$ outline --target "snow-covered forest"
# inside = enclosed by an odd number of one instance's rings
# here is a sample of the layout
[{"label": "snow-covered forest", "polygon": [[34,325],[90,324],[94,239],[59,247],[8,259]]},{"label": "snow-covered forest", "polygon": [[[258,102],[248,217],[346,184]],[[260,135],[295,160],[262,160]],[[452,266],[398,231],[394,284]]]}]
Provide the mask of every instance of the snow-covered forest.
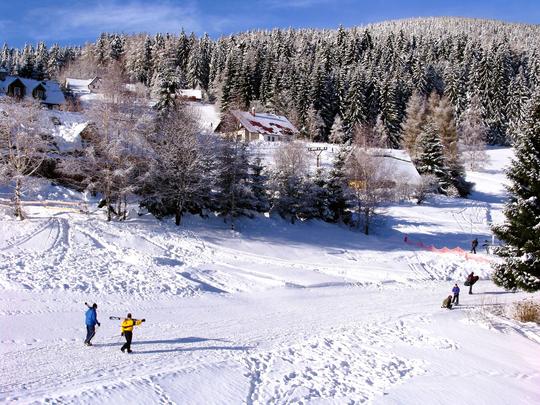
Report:
[{"label": "snow-covered forest", "polygon": [[337,120],[345,131],[344,140],[351,138],[354,128],[360,124],[375,126],[377,121],[387,144],[398,148],[402,139],[402,127],[408,101],[415,92],[425,98],[434,91],[447,97],[454,108],[458,122],[465,116],[467,109],[476,103],[487,126],[487,141],[494,144],[512,143],[523,115],[524,105],[540,83],[539,27],[535,25],[511,24],[498,21],[454,18],[435,18],[392,21],[363,27],[332,30],[297,29],[247,32],[216,39],[182,32],[178,34],[138,35],[103,34],[93,43],[80,47],[48,47],[43,43],[17,50],[4,45],[0,57],[0,65],[22,76],[57,77],[67,74],[89,77],[105,73],[112,64],[118,63],[127,77],[134,82],[140,82],[152,88],[155,94],[172,94],[176,88],[201,88],[207,90],[210,98],[218,101],[223,112],[234,106],[246,109],[255,100],[270,111],[287,115],[306,137],[322,141],[327,141]]},{"label": "snow-covered forest", "polygon": [[[467,197],[473,185],[465,180],[465,165],[475,170],[485,162],[484,144],[513,144],[526,124],[528,102],[539,88],[538,26],[483,20],[439,18],[396,21],[358,28],[330,30],[288,30],[256,31],[214,39],[185,34],[130,35],[102,34],[95,43],[79,47],[28,45],[21,50],[4,46],[0,55],[0,65],[14,74],[35,79],[103,76],[103,95],[107,101],[86,106],[84,113],[92,128],[83,156],[52,156],[42,147],[35,150],[47,164],[40,166],[40,174],[72,187],[103,195],[109,217],[124,219],[129,195],[138,195],[141,205],[158,217],[174,215],[179,225],[183,214],[213,212],[233,221],[235,217],[261,212],[275,212],[291,221],[313,219],[362,225],[367,234],[370,218],[384,201],[414,197],[420,202],[427,191]],[[185,105],[175,106],[177,90],[184,88],[202,88],[208,101],[217,103],[224,117],[232,109],[255,108],[287,116],[300,130],[300,139],[343,145],[330,170],[310,170],[306,150],[299,145],[284,145],[278,152],[271,168],[247,150],[246,146],[222,141],[205,133]],[[356,147],[405,148],[423,179],[422,184],[406,193],[398,183],[388,192],[389,179],[362,154],[351,153]],[[156,115],[146,107],[150,96],[160,113]],[[10,132],[21,133],[20,122],[11,121]],[[126,91],[126,83],[139,83],[137,92]],[[21,173],[18,178],[11,169],[11,179],[22,186]],[[351,181],[365,185],[360,192],[351,186]]]}]

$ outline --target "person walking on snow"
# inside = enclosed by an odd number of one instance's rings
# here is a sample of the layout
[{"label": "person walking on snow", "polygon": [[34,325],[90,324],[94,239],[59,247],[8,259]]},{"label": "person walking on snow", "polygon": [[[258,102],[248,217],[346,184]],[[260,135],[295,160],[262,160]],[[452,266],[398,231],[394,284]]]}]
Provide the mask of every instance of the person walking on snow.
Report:
[{"label": "person walking on snow", "polygon": [[456,306],[459,305],[459,297],[460,289],[456,283],[452,289],[453,297],[452,303],[456,305]]},{"label": "person walking on snow", "polygon": [[478,240],[476,237],[471,243],[471,253],[477,254],[476,253],[476,249],[478,245]]},{"label": "person walking on snow", "polygon": [[124,336],[127,342],[122,346],[121,350],[123,353],[126,349],[128,354],[132,352],[130,346],[131,346],[133,330],[134,326],[137,326],[146,321],[144,319],[141,320],[133,319],[131,313],[128,312],[126,320],[125,318],[121,325],[122,336]]},{"label": "person walking on snow", "polygon": [[441,308],[452,309],[452,295],[449,295],[443,302]]},{"label": "person walking on snow", "polygon": [[85,314],[85,320],[87,332],[86,338],[84,344],[88,346],[92,346],[91,340],[95,334],[95,328],[96,324],[100,327],[100,323],[97,319],[97,304],[95,303],[91,306],[84,302],[88,309]]}]

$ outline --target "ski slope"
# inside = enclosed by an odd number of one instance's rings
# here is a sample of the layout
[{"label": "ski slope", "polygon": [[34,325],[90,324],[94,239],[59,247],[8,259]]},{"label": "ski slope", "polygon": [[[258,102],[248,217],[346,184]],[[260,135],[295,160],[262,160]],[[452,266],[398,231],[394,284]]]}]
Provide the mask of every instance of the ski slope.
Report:
[{"label": "ski slope", "polygon": [[[477,185],[471,199],[461,200],[437,197],[420,206],[405,204],[388,206],[369,237],[348,229],[315,221],[291,225],[281,219],[261,217],[237,222],[234,232],[221,219],[188,217],[182,227],[135,214],[126,223],[106,223],[101,212],[83,214],[74,209],[36,204],[26,207],[31,219],[19,223],[4,213],[0,218],[0,401],[10,403],[188,404],[347,403],[404,404],[430,403],[529,404],[540,403],[540,328],[533,324],[522,324],[508,319],[506,305],[531,295],[503,292],[489,281],[490,261],[497,259],[481,251],[476,257],[425,249],[404,242],[404,237],[427,246],[469,249],[471,238],[489,239],[489,225],[500,220],[504,194],[502,170],[512,154],[508,149],[491,149],[491,163],[484,171],[467,174]],[[124,316],[128,312],[148,321],[135,329],[132,355],[122,354],[119,322],[108,320],[109,316]],[[97,302],[100,324],[91,348],[84,346],[84,302]],[[35,198],[80,203],[85,197],[56,187],[43,187]],[[450,312],[439,307],[456,281],[462,286],[461,305]],[[471,270],[482,276],[472,296],[461,283]]]}]

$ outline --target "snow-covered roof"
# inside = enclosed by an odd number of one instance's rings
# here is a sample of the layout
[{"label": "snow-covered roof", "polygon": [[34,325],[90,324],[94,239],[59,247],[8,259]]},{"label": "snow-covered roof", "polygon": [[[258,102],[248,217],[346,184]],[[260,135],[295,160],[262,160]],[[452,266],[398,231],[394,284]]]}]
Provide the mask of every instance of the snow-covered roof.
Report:
[{"label": "snow-covered roof", "polygon": [[54,126],[52,134],[59,150],[59,151],[64,152],[76,150],[82,150],[81,134],[89,125],[85,116],[79,113],[55,111],[47,111],[48,116],[53,117],[59,120],[60,125]]},{"label": "snow-covered roof", "polygon": [[239,121],[241,125],[251,133],[256,133],[264,135],[285,136],[292,136],[298,133],[298,131],[290,121],[285,117],[267,113],[255,113],[236,110],[230,111]]},{"label": "snow-covered roof", "polygon": [[90,79],[82,79],[66,78],[65,81],[66,88],[68,88],[72,93],[77,94],[87,94],[91,92],[90,87],[99,78],[95,77]]},{"label": "snow-covered roof", "polygon": [[203,97],[202,90],[198,89],[181,89],[177,92],[179,96],[184,98],[191,99],[199,101],[203,99]]},{"label": "snow-covered roof", "polygon": [[414,185],[419,185],[421,182],[421,177],[408,153],[403,150],[389,149],[375,148],[371,148],[366,151],[372,156],[382,158],[385,166],[394,179],[398,180],[403,183]]},{"label": "snow-covered roof", "polygon": [[65,97],[58,83],[54,81],[48,80],[40,81],[32,79],[17,77],[19,76],[6,76],[5,80],[0,80],[0,97],[6,94],[10,85],[14,82],[18,80],[26,87],[26,97],[31,97],[33,91],[40,85],[45,88],[45,98],[41,102],[45,104],[60,105],[65,103]]}]

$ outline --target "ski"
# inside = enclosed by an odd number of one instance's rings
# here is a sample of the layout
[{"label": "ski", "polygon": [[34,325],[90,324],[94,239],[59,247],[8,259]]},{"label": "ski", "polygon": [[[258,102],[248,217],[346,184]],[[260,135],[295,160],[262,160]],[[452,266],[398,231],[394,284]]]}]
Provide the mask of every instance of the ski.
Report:
[{"label": "ski", "polygon": [[[109,319],[112,320],[120,320],[127,319],[126,317],[110,316],[109,315]],[[138,321],[139,319],[132,318],[133,321]]]}]

